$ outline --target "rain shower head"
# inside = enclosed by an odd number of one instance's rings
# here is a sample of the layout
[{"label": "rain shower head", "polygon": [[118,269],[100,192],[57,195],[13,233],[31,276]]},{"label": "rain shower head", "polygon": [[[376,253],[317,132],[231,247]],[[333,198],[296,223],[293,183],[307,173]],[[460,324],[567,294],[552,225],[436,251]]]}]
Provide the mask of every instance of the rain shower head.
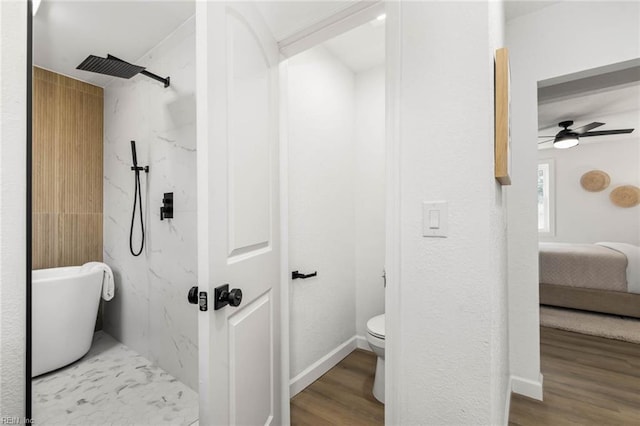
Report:
[{"label": "rain shower head", "polygon": [[81,64],[77,66],[77,69],[128,79],[136,75],[146,69],[143,67],[137,66],[118,59],[110,55],[106,58],[102,58],[94,55],[89,55]]},{"label": "rain shower head", "polygon": [[89,55],[83,62],[76,67],[76,69],[97,73],[108,75],[121,78],[129,79],[138,74],[141,74],[161,82],[164,83],[164,88],[169,87],[170,83],[170,77],[164,78],[147,71],[143,67],[132,64],[110,55],[104,58],[93,55]]}]

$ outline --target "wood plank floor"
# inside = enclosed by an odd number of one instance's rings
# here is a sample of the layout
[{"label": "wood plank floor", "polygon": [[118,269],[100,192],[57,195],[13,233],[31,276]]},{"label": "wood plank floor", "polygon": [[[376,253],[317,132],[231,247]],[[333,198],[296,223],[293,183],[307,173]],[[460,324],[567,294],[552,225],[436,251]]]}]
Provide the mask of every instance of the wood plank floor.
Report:
[{"label": "wood plank floor", "polygon": [[636,344],[541,327],[541,369],[544,376],[544,401],[541,402],[517,395],[512,395],[509,424],[514,426],[545,425],[640,425],[640,345]]},{"label": "wood plank floor", "polygon": [[294,397],[291,401],[291,424],[315,426],[328,425],[384,425],[384,406],[373,397],[372,390],[376,364],[376,356],[372,353],[361,349],[357,349],[319,379]]}]

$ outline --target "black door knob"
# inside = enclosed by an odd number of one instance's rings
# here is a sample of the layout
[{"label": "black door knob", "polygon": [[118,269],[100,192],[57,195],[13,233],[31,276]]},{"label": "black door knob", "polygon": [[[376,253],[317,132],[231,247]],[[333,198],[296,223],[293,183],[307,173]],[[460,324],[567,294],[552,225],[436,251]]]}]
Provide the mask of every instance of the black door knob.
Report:
[{"label": "black door knob", "polygon": [[242,293],[241,289],[232,289],[228,294],[227,299],[230,305],[234,307],[236,307],[240,305],[242,300]]},{"label": "black door knob", "polygon": [[198,287],[196,286],[192,286],[194,287],[191,287],[188,293],[188,302],[191,304],[197,304],[199,303],[198,296]]},{"label": "black door knob", "polygon": [[214,289],[214,310],[217,310],[227,305],[235,307],[239,306],[242,300],[242,291],[239,289],[233,289],[229,291],[229,284],[225,284]]}]

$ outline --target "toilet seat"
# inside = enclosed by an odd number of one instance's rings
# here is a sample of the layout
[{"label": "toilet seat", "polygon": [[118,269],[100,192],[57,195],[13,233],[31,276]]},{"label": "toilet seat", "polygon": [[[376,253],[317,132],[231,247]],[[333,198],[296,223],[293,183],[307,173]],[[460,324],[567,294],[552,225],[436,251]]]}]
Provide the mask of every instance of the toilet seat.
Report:
[{"label": "toilet seat", "polygon": [[367,332],[371,335],[380,339],[385,339],[385,315],[381,314],[370,319],[367,323]]}]

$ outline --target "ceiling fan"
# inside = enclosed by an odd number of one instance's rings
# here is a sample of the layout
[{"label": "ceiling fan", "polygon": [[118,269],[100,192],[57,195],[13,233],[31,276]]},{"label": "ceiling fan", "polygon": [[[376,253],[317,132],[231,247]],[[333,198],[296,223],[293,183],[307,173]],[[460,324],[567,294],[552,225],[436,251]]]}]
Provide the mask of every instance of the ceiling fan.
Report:
[{"label": "ceiling fan", "polygon": [[568,128],[575,123],[571,120],[559,122],[558,126],[564,128],[554,136],[539,136],[539,138],[552,138],[537,143],[540,144],[552,141],[555,148],[564,149],[576,146],[579,142],[580,137],[600,136],[631,133],[635,129],[622,129],[598,131],[589,131],[593,129],[604,125],[606,123],[597,122],[593,122],[584,126],[574,129]]}]

